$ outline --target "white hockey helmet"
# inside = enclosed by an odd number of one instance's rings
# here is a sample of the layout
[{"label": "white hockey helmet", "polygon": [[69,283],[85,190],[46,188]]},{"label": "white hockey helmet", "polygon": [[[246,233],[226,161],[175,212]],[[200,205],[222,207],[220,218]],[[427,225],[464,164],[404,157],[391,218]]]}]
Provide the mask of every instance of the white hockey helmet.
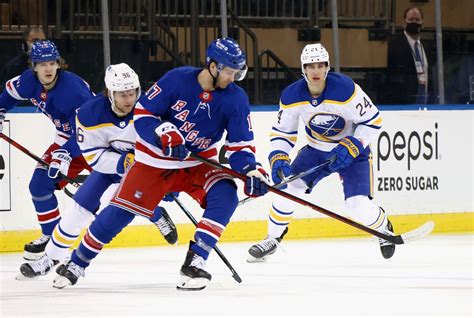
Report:
[{"label": "white hockey helmet", "polygon": [[304,66],[307,64],[323,62],[327,62],[328,68],[326,74],[329,72],[330,62],[329,58],[329,54],[323,45],[319,43],[314,44],[309,44],[304,47],[300,57],[302,74],[306,81],[308,81],[307,77],[305,73]]},{"label": "white hockey helmet", "polygon": [[108,97],[111,103],[112,109],[114,112],[120,115],[121,113],[115,106],[114,97],[114,92],[128,91],[127,90],[137,89],[137,101],[141,94],[141,90],[140,83],[138,76],[132,68],[125,63],[119,63],[121,64],[109,65],[105,72],[105,85],[108,91]]}]

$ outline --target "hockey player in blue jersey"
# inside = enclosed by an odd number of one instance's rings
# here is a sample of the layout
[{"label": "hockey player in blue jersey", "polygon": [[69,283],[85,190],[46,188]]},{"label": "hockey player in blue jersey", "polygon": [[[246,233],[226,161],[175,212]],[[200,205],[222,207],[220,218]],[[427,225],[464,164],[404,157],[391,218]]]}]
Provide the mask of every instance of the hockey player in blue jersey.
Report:
[{"label": "hockey player in blue jersey", "polygon": [[265,171],[256,163],[254,139],[250,119],[250,109],[246,93],[233,82],[244,78],[246,71],[246,58],[237,43],[228,37],[212,41],[207,50],[207,67],[203,69],[192,67],[182,67],[170,71],[157,82],[137,102],[134,119],[137,135],[134,165],[123,179],[109,206],[103,210],[90,226],[79,247],[73,252],[71,260],[55,281],[53,286],[59,288],[75,284],[91,261],[108,242],[133,220],[135,214],[151,218],[154,208],[167,192],[184,191],[196,200],[205,210],[196,230],[180,272],[182,278],[176,288],[184,290],[199,290],[205,288],[212,275],[205,270],[205,261],[221,236],[237,206],[238,201],[236,184],[228,174],[188,157],[190,151],[204,157],[218,159],[217,143],[227,130],[225,146],[229,156],[229,161],[232,168],[247,175],[244,192],[257,197],[266,193],[268,181]]},{"label": "hockey player in blue jersey", "polygon": [[[303,50],[301,56],[301,67],[304,78],[290,85],[282,92],[277,120],[271,131],[271,150],[269,157],[273,182],[280,183],[284,177],[305,171],[330,159],[334,161],[327,167],[288,184],[287,192],[299,197],[309,192],[319,181],[333,173],[338,173],[343,186],[347,213],[353,219],[366,226],[383,233],[392,235],[393,229],[383,209],[374,204],[371,200],[373,193],[372,155],[369,145],[377,136],[380,129],[382,120],[379,111],[362,89],[347,76],[335,73],[329,73],[329,54],[321,44],[309,44]],[[250,248],[248,262],[259,262],[264,261],[275,252],[282,239],[288,230],[288,225],[293,215],[293,202],[281,197],[276,197],[270,209],[268,224],[268,235],[266,239]],[[304,122],[307,144],[300,150],[291,164],[289,155],[296,142],[300,118]],[[379,238],[381,252],[384,258],[393,257],[395,245]]]},{"label": "hockey player in blue jersey", "polygon": [[34,42],[30,54],[32,68],[6,82],[6,88],[0,96],[0,128],[5,112],[17,105],[19,101],[28,99],[51,120],[56,129],[56,135],[53,143],[45,152],[42,158],[51,165],[49,170],[41,165],[37,166],[30,181],[29,188],[42,232],[42,237],[25,245],[24,259],[33,260],[41,257],[54,228],[60,219],[58,204],[54,191],[65,186],[67,182],[58,177],[60,172],[74,179],[83,169],[91,170],[82,156],[74,137],[70,138],[75,128],[74,118],[76,109],[85,102],[94,97],[87,83],[75,74],[61,69],[61,60],[59,52],[53,42],[46,40]]},{"label": "hockey player in blue jersey", "polygon": [[[141,93],[140,84],[138,76],[127,64],[122,63],[108,66],[105,73],[105,92],[88,101],[78,109],[76,119],[76,134],[78,144],[85,158],[93,170],[86,180],[73,197],[74,203],[72,210],[64,215],[54,230],[52,236],[45,249],[45,254],[38,260],[22,264],[20,270],[23,276],[30,278],[46,274],[58,263],[63,261],[69,257],[69,249],[79,235],[82,229],[86,227],[92,222],[101,202],[107,200],[101,197],[110,186],[117,188],[122,177],[134,162],[134,155],[136,132],[133,123],[133,111],[135,104]],[[170,244],[176,243],[178,238],[176,227],[164,208],[157,207],[151,220]]]}]

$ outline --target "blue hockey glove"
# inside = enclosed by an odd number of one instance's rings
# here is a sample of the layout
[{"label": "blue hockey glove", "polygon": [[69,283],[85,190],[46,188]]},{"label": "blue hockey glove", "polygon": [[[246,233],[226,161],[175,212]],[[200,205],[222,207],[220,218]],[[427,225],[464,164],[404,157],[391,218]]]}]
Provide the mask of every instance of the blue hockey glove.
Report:
[{"label": "blue hockey glove", "polygon": [[128,152],[124,152],[119,159],[117,165],[117,173],[121,176],[123,176],[130,169],[134,162],[134,153]]},{"label": "blue hockey glove", "polygon": [[247,196],[255,197],[262,196],[268,192],[268,186],[266,185],[270,185],[270,182],[268,176],[266,172],[259,163],[253,163],[244,167],[244,171],[247,177],[245,181],[244,191]]},{"label": "blue hockey glove", "polygon": [[174,202],[174,198],[170,195],[172,194],[173,195],[177,198],[179,196],[179,192],[172,192],[167,194],[163,197],[163,199],[161,200],[168,202]]},{"label": "blue hockey glove", "polygon": [[328,154],[327,159],[332,160],[328,167],[331,172],[336,172],[349,166],[353,161],[360,153],[364,151],[364,148],[362,144],[356,137],[349,136],[340,140],[338,145]]},{"label": "blue hockey glove", "polygon": [[164,156],[181,160],[182,161],[189,157],[189,152],[185,146],[185,142],[183,137],[179,131],[176,126],[169,122],[164,122],[155,129],[155,132],[159,138]]},{"label": "blue hockey glove", "polygon": [[69,168],[72,159],[67,150],[63,149],[58,149],[52,152],[52,158],[51,162],[49,166],[48,173],[49,178],[56,179],[60,173],[64,175],[67,175]]},{"label": "blue hockey glove", "polygon": [[[271,174],[274,184],[280,184],[284,178],[290,175],[290,161],[289,156],[285,152],[279,151],[272,151],[269,155],[269,159],[271,170]],[[286,185],[279,189],[283,189],[286,188]]]},{"label": "blue hockey glove", "polygon": [[3,131],[3,124],[5,119],[5,115],[6,113],[5,109],[1,108],[3,109],[0,109],[0,133],[4,132]]}]

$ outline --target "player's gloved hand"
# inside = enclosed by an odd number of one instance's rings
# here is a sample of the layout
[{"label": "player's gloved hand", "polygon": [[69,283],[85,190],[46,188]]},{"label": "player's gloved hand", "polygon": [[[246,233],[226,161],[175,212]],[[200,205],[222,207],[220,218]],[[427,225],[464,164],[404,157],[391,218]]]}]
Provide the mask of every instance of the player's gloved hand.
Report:
[{"label": "player's gloved hand", "polygon": [[[290,175],[290,160],[288,155],[284,152],[276,150],[278,151],[272,151],[269,155],[269,159],[271,170],[272,179],[275,185],[281,183],[284,178]],[[279,189],[284,189],[287,187],[286,185]]]},{"label": "player's gloved hand", "polygon": [[364,151],[364,148],[362,144],[356,137],[349,136],[340,140],[338,145],[328,154],[327,159],[332,160],[328,167],[331,172],[336,172],[349,166],[353,161],[360,153]]},{"label": "player's gloved hand", "polygon": [[5,119],[5,115],[6,113],[5,109],[1,108],[3,109],[0,109],[0,133],[4,132],[3,131],[3,124]]},{"label": "player's gloved hand", "polygon": [[174,199],[171,195],[171,193],[175,197],[177,198],[179,196],[179,192],[171,192],[167,194],[163,197],[163,199],[161,200],[168,202],[173,202],[174,200]]},{"label": "player's gloved hand", "polygon": [[121,176],[123,176],[130,169],[134,162],[134,153],[130,152],[123,152],[117,163],[117,169],[116,167],[117,173]]},{"label": "player's gloved hand", "polygon": [[185,146],[185,142],[183,137],[179,131],[176,126],[169,122],[164,122],[155,129],[155,132],[158,137],[159,138],[164,156],[178,159],[181,161],[185,160],[189,156],[189,152]]},{"label": "player's gloved hand", "polygon": [[244,171],[247,177],[245,181],[244,191],[247,196],[255,197],[262,196],[268,192],[268,185],[270,185],[269,176],[260,164],[261,163],[254,163],[248,165],[244,167]]},{"label": "player's gloved hand", "polygon": [[58,149],[52,152],[52,158],[51,162],[49,166],[48,173],[49,178],[56,179],[60,173],[64,175],[67,175],[69,168],[72,159],[68,151],[64,149]]}]

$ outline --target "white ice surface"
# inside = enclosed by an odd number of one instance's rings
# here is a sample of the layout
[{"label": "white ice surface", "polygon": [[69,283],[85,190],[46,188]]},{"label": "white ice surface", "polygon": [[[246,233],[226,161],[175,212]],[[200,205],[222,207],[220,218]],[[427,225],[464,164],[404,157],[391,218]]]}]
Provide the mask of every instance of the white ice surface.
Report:
[{"label": "white ice surface", "polygon": [[246,262],[249,243],[235,243],[221,244],[220,248],[243,279],[243,284],[234,283],[230,272],[215,252],[208,260],[208,270],[214,277],[205,290],[198,292],[177,291],[175,287],[179,277],[179,269],[184,259],[187,246],[126,249],[104,249],[87,270],[86,277],[80,279],[76,285],[60,290],[51,287],[55,273],[29,281],[18,281],[14,279],[23,260],[20,254],[0,254],[0,317],[112,317],[217,316],[284,316],[288,317],[304,315],[314,317],[340,316],[349,317],[384,317],[388,316],[405,317],[474,317],[473,270],[473,235],[432,235],[419,241],[398,247],[395,256],[390,260],[384,260],[380,254],[377,243],[371,239],[343,239],[300,241],[284,241],[280,250],[266,263],[251,264]]}]

